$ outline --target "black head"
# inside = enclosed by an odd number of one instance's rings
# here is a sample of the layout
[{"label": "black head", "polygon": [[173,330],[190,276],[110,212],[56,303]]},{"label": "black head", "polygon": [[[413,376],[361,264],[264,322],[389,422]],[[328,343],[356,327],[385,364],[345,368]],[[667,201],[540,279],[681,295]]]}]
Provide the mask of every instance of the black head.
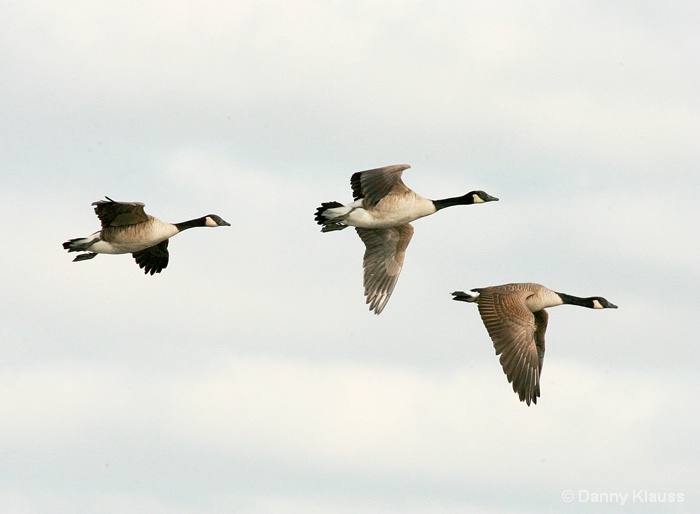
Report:
[{"label": "black head", "polygon": [[613,304],[606,299],[602,297],[593,297],[589,300],[592,300],[593,306],[592,308],[597,309],[603,309],[607,308],[616,309],[619,307]]},{"label": "black head", "polygon": [[210,214],[205,217],[205,222],[204,226],[210,227],[225,226],[230,226],[230,224],[224,220],[219,216],[214,214]]},{"label": "black head", "polygon": [[465,196],[469,201],[469,203],[483,203],[493,201],[498,201],[499,199],[495,197],[490,195],[484,191],[480,190],[475,191],[468,192]]}]

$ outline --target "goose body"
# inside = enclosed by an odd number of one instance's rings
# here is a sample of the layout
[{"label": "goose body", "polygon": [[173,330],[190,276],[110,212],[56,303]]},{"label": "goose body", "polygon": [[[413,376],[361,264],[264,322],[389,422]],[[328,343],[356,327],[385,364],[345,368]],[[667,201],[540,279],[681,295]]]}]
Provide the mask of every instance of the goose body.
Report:
[{"label": "goose body", "polygon": [[373,206],[368,206],[363,197],[362,198],[346,205],[324,209],[322,216],[326,222],[320,222],[324,227],[323,231],[339,230],[348,226],[373,229],[389,228],[404,225],[422,217],[435,213],[437,209],[432,201],[417,195],[412,190],[402,195],[388,195],[380,202]]},{"label": "goose body", "polygon": [[131,253],[139,266],[148,274],[160,273],[169,263],[168,240],[186,229],[196,227],[207,227],[230,226],[228,222],[213,214],[175,224],[165,222],[145,213],[145,204],[138,202],[117,202],[107,197],[107,199],[94,202],[95,212],[101,222],[102,228],[88,237],[71,239],[63,243],[63,248],[71,252],[84,252],[75,257],[74,261],[88,260],[99,254],[120,254]]},{"label": "goose body", "polygon": [[477,303],[480,315],[493,343],[503,369],[514,390],[527,405],[536,404],[540,393],[540,378],[545,350],[545,336],[548,320],[546,308],[566,304],[575,305],[595,309],[618,308],[603,297],[593,297],[583,298],[553,291],[539,284],[531,283],[514,283],[483,288],[477,288],[467,292],[459,291],[452,293],[454,300]]},{"label": "goose body", "polygon": [[415,193],[404,184],[401,177],[404,170],[410,168],[406,163],[357,172],[352,175],[351,180],[354,201],[345,205],[338,202],[325,202],[315,212],[315,220],[322,228],[322,232],[341,230],[353,225],[366,248],[363,261],[366,302],[376,314],[380,314],[390,298],[402,268],[406,250],[414,231],[411,222],[453,205],[467,205],[499,200],[482,191],[473,191],[460,197],[437,200],[427,199]]}]

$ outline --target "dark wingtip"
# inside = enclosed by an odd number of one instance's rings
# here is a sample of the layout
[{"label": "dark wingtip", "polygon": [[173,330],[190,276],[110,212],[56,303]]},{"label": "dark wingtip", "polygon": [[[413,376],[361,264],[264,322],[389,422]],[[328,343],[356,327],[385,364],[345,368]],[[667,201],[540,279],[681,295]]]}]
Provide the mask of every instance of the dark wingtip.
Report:
[{"label": "dark wingtip", "polygon": [[118,203],[106,195],[105,196],[105,200],[99,200],[92,203],[91,205],[96,207],[103,204],[108,203]]},{"label": "dark wingtip", "polygon": [[519,395],[520,401],[527,404],[527,406],[536,405],[537,403],[537,399],[539,395],[539,393],[535,391],[532,395],[528,394],[528,392],[518,393]]},{"label": "dark wingtip", "polygon": [[144,269],[144,274],[149,275],[149,274],[152,276],[157,273],[161,273],[161,272],[163,268],[161,268],[145,266]]}]

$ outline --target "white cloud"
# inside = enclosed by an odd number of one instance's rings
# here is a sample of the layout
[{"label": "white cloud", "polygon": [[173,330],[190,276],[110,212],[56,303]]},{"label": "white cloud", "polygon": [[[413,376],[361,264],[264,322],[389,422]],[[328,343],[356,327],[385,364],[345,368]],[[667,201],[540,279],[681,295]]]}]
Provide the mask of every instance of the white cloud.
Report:
[{"label": "white cloud", "polygon": [[[217,461],[224,458],[232,475],[200,485],[217,496],[240,490],[233,478],[252,462],[271,468],[272,477],[283,471],[322,476],[342,490],[342,480],[360,481],[367,479],[386,484],[393,502],[407,494],[402,483],[444,484],[453,496],[463,483],[488,488],[499,482],[505,461],[511,469],[538,468],[538,473],[521,477],[518,483],[542,491],[610,484],[640,488],[649,481],[649,467],[658,452],[651,443],[665,424],[658,416],[671,397],[680,406],[691,400],[679,381],[623,373],[615,376],[561,360],[547,369],[540,404],[529,408],[517,401],[496,362],[447,376],[405,368],[291,360],[224,357],[175,377],[158,370],[145,372],[88,360],[29,366],[3,374],[1,415],[12,422],[3,425],[4,454],[15,456],[5,462],[6,470],[22,474],[41,461],[48,474],[59,471],[73,457],[62,449],[81,448],[73,479],[84,486],[88,495],[109,494],[89,475],[115,473],[119,482],[127,471],[134,482],[150,482],[152,473],[161,474],[163,487],[179,487],[180,472],[165,465],[181,448],[197,456],[198,478],[216,472]],[[682,468],[654,478],[662,484],[684,489],[692,485]],[[699,418],[689,410],[682,414],[673,432],[680,438],[689,437]],[[597,477],[582,480],[579,469],[595,469]],[[606,469],[598,469],[601,454],[608,458]],[[249,477],[259,488],[265,477]],[[203,494],[189,492],[190,500]],[[571,461],[578,464],[564,472]]]}]

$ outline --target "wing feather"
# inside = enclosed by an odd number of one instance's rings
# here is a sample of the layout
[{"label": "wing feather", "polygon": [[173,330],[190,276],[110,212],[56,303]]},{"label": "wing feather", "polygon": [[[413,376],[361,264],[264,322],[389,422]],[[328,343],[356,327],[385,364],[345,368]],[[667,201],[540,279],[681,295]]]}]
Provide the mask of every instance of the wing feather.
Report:
[{"label": "wing feather", "polygon": [[544,333],[546,329],[547,314],[544,310],[534,314],[526,307],[525,298],[531,293],[526,290],[515,291],[511,289],[499,291],[498,287],[483,289],[478,300],[479,312],[491,338],[503,369],[508,379],[513,385],[513,389],[526,404],[536,403],[539,395],[539,380],[544,354]]},{"label": "wing feather", "polygon": [[361,198],[365,200],[365,207],[368,208],[375,206],[380,200],[389,194],[403,194],[409,190],[401,180],[402,172],[411,166],[406,164],[401,164],[363,171],[354,173],[351,178],[351,184],[354,199],[357,200]]},{"label": "wing feather", "polygon": [[145,204],[138,202],[117,202],[106,196],[106,200],[97,201],[92,204],[95,208],[95,212],[99,219],[103,228],[133,225],[147,221],[149,218],[144,209]]},{"label": "wing feather", "polygon": [[410,224],[381,229],[370,229],[356,227],[356,231],[366,247],[363,260],[364,274],[364,284],[366,300],[370,307],[376,314],[380,314],[391,296],[399,277],[403,264],[406,250],[414,231]]},{"label": "wing feather", "polygon": [[169,240],[167,239],[158,244],[132,254],[136,262],[140,268],[144,269],[145,274],[149,274],[153,275],[160,272],[167,267],[169,260],[168,244]]}]

